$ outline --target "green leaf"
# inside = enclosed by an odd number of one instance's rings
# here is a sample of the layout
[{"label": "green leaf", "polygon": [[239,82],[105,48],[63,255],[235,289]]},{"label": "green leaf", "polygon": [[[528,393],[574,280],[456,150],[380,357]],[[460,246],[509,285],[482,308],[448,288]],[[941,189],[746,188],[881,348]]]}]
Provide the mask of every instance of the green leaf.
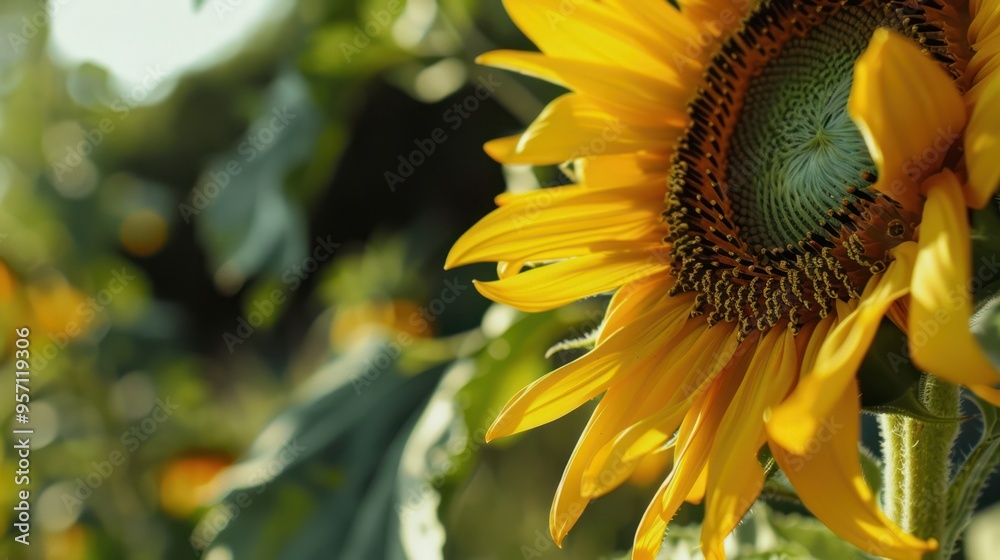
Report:
[{"label": "green leaf", "polygon": [[997,408],[973,395],[972,399],[980,409],[983,433],[978,443],[966,457],[952,481],[949,493],[949,520],[940,542],[942,558],[950,558],[960,538],[968,526],[981,494],[990,475],[1000,463],[1000,428]]},{"label": "green leaf", "polygon": [[[469,430],[480,440],[509,398],[522,388],[556,367],[546,357],[546,351],[556,341],[573,333],[591,332],[599,325],[603,314],[599,306],[588,302],[545,313],[523,314],[502,306],[493,306],[484,319],[484,330],[491,339],[476,357],[476,375],[457,396],[465,408],[464,416]],[[490,324],[506,323],[505,327],[496,327]]]},{"label": "green leaf", "polygon": [[318,240],[307,240],[305,211],[286,188],[286,180],[295,170],[307,163],[322,129],[319,110],[311,98],[308,83],[297,73],[288,70],[274,82],[248,131],[227,151],[214,157],[206,167],[199,182],[181,208],[183,220],[195,222],[197,233],[208,254],[217,284],[226,291],[234,292],[241,288],[247,279],[265,271],[289,284],[299,279],[286,274],[309,257]]},{"label": "green leaf", "polygon": [[[786,542],[789,549],[804,548],[807,552],[804,557],[822,560],[838,560],[846,558],[855,558],[859,557],[859,551],[853,546],[839,538],[820,522],[814,518],[795,514],[772,515],[770,520],[774,533],[782,540]],[[775,558],[772,556],[764,558]]]},{"label": "green leaf", "polygon": [[981,290],[977,297],[977,306],[970,320],[971,326],[970,330],[976,337],[987,356],[995,367],[1000,368],[1000,282],[994,282]]},{"label": "green leaf", "polygon": [[302,387],[295,402],[260,433],[248,456],[222,476],[229,482],[221,503],[205,515],[190,538],[195,549],[228,547],[233,557],[250,560],[279,558],[310,559],[404,558],[396,508],[406,500],[398,492],[397,479],[404,450],[414,425],[445,371],[444,365],[415,376],[398,375],[391,361],[386,368],[372,369],[393,354],[383,340],[372,339],[318,371]]},{"label": "green leaf", "polygon": [[1000,220],[1000,208],[994,203],[972,213],[972,286],[974,294],[975,310],[971,319],[971,329],[995,367],[1000,367],[1000,277]]},{"label": "green leaf", "polygon": [[[1000,251],[1000,208],[994,203],[980,210],[972,211],[970,233],[972,244],[972,255],[974,264],[992,264]],[[1000,263],[997,263],[997,267],[983,271],[988,272],[991,278],[981,278],[982,284],[986,284],[995,279]],[[974,270],[978,269],[974,265]]]}]

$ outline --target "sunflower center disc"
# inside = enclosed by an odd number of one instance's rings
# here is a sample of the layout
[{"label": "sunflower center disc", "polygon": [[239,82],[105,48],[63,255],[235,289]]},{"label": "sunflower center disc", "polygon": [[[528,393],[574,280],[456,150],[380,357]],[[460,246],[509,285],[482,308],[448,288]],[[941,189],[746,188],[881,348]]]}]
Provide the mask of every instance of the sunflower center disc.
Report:
[{"label": "sunflower center disc", "polygon": [[886,268],[893,247],[913,237],[917,217],[873,189],[876,169],[862,137],[846,111],[856,63],[876,29],[887,26],[918,42],[954,76],[961,73],[938,5],[929,0],[762,0],[725,42],[705,70],[703,86],[689,106],[690,124],[674,152],[665,212],[675,282],[671,293],[697,292],[696,314],[706,313],[708,322],[737,321],[742,337],[755,329],[766,330],[785,320],[796,331],[807,322],[827,316],[837,302],[857,298],[870,278]]},{"label": "sunflower center disc", "polygon": [[857,204],[858,196],[848,193],[848,187],[865,185],[863,174],[874,174],[876,170],[860,132],[848,115],[846,109],[852,83],[854,64],[863,51],[869,38],[882,22],[870,7],[841,10],[802,37],[793,37],[750,84],[740,118],[733,132],[729,157],[729,190],[738,226],[753,250],[781,248],[805,238],[809,232],[821,230],[831,210],[839,209],[844,198]]}]

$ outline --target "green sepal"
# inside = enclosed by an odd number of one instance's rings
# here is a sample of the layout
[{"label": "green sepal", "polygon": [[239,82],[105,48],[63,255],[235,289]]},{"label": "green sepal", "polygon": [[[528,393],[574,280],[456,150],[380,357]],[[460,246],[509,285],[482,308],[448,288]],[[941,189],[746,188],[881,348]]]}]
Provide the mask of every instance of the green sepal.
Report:
[{"label": "green sepal", "polygon": [[969,417],[939,417],[929,410],[920,398],[921,384],[917,384],[893,401],[875,406],[867,407],[862,411],[871,414],[891,414],[905,417],[931,424],[941,424],[967,421]]}]

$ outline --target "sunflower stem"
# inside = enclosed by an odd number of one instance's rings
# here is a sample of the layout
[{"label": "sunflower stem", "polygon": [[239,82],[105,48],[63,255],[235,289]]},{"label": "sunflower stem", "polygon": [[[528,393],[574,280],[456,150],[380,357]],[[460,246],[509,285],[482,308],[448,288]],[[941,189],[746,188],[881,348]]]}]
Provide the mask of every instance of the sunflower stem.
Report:
[{"label": "sunflower stem", "polygon": [[[951,452],[959,429],[958,422],[931,423],[898,415],[884,415],[880,417],[885,463],[885,510],[887,515],[908,532],[924,539],[934,538],[940,541],[948,521],[949,485],[952,471]],[[960,393],[958,387],[931,376],[925,376],[920,398],[930,413],[941,418],[958,418],[960,409]],[[928,553],[926,559],[939,559],[939,553]]]},{"label": "sunflower stem", "polygon": [[883,472],[883,510],[889,518],[899,523],[901,519],[905,494],[903,482],[904,478],[902,456],[895,451],[902,448],[903,435],[904,431],[903,421],[905,417],[894,414],[880,414],[878,418],[880,430],[884,465]]}]

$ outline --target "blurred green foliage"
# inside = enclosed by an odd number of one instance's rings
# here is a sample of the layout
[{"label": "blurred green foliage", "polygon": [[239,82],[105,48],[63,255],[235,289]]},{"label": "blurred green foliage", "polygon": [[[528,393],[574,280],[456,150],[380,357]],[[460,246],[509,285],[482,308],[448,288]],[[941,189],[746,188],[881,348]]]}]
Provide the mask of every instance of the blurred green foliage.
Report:
[{"label": "blurred green foliage", "polygon": [[[153,86],[140,90],[123,86],[115,68],[65,57],[52,42],[52,20],[95,7],[63,0],[22,0],[0,6],[0,385],[14,387],[13,328],[31,327],[32,528],[30,548],[12,543],[15,457],[9,444],[0,449],[0,518],[7,530],[0,555],[30,559],[159,559],[618,558],[630,547],[632,532],[668,464],[649,464],[621,490],[592,504],[563,549],[554,546],[547,529],[549,503],[588,410],[531,433],[486,446],[482,437],[509,395],[579,351],[560,349],[548,360],[545,350],[597,328],[604,301],[585,301],[554,312],[527,316],[485,302],[470,281],[493,274],[488,266],[441,270],[448,248],[458,235],[493,207],[493,197],[508,186],[501,169],[481,151],[482,142],[524,127],[558,88],[474,65],[474,56],[494,48],[532,48],[495,1],[449,0],[203,0],[192,3],[192,15],[225,24],[235,11],[266,4],[266,16],[244,29],[234,45],[163,77],[155,70],[158,53],[141,43],[113,45],[118,52],[150,63]],[[771,524],[766,509],[732,541],[747,557],[834,558],[844,550],[793,504]],[[696,555],[697,506],[682,509],[664,555]],[[438,128],[445,137],[400,183],[386,180]],[[501,84],[467,116],[455,118],[455,106],[471,99],[481,77]],[[517,173],[519,190],[567,180],[551,169]],[[97,44],[111,31],[143,20],[124,13],[85,32]],[[176,45],[208,40],[177,24]],[[13,400],[1,399],[0,416],[13,423]]]}]

